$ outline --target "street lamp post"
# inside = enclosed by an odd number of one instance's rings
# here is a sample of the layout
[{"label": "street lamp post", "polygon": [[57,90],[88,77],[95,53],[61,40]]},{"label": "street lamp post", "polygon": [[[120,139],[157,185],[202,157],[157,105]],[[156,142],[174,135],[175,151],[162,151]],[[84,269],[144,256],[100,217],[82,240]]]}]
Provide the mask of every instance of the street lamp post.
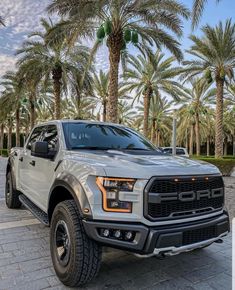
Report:
[{"label": "street lamp post", "polygon": [[175,156],[176,154],[176,127],[177,123],[176,116],[176,110],[173,110],[173,116],[172,131],[172,155]]}]

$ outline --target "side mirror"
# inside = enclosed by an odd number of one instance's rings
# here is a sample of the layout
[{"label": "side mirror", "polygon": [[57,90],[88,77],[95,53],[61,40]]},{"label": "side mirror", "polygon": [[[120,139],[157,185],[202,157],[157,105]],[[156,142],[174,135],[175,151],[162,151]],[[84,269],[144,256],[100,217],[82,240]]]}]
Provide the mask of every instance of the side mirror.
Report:
[{"label": "side mirror", "polygon": [[48,142],[42,141],[38,141],[34,143],[33,143],[31,147],[31,155],[37,157],[46,158],[50,158],[48,152],[49,154]]}]

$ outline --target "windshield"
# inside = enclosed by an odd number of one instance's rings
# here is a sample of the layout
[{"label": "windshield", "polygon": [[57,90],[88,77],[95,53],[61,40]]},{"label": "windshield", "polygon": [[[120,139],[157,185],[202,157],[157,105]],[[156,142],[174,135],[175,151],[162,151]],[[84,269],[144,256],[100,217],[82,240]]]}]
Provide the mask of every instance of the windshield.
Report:
[{"label": "windshield", "polygon": [[101,124],[79,123],[63,123],[63,127],[64,131],[67,148],[71,150],[81,149],[100,150],[159,150],[150,143],[145,139],[132,130],[127,128],[117,126]]}]

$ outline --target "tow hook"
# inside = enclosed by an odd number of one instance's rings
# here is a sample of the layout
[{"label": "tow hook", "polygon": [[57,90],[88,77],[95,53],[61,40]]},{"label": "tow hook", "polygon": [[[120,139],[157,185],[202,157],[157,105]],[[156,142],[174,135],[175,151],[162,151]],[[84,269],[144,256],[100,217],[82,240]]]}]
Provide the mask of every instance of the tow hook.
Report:
[{"label": "tow hook", "polygon": [[221,239],[219,239],[214,242],[217,243],[222,244],[223,242],[223,240]]}]

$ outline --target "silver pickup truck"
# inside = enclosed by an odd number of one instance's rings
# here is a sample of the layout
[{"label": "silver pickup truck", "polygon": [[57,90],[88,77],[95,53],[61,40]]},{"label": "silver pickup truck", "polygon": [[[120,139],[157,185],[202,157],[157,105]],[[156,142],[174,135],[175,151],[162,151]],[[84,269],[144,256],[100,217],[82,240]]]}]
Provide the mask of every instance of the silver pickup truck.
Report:
[{"label": "silver pickup truck", "polygon": [[50,227],[50,244],[52,261],[56,272],[60,280],[70,287],[83,285],[95,277],[99,270],[101,261],[102,246],[112,247],[132,252],[137,255],[147,257],[155,255],[167,256],[205,247],[215,242],[221,242],[221,238],[229,232],[229,221],[228,214],[224,206],[224,184],[220,171],[213,165],[180,157],[175,157],[165,154],[132,129],[116,124],[82,121],[52,121],[35,127],[29,136],[24,148],[13,148],[8,162],[6,176],[6,203],[9,208],[18,208],[23,204],[43,223]]}]

